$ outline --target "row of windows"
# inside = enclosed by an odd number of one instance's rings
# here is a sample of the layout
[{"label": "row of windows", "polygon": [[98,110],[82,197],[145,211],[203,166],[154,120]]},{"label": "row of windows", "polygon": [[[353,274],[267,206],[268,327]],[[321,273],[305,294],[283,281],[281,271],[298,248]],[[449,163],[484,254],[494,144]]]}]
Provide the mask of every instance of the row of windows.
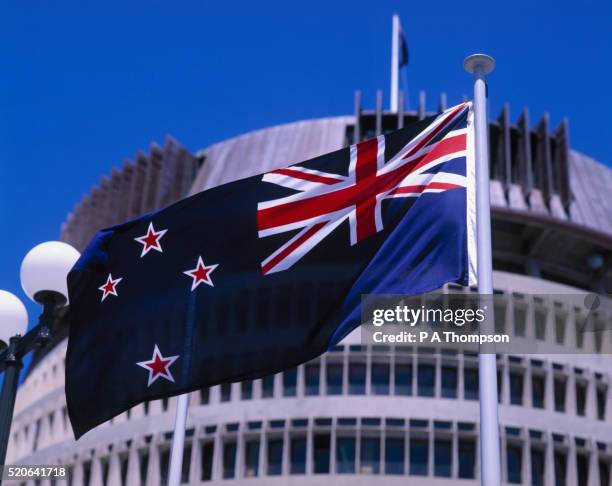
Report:
[{"label": "row of windows", "polygon": [[[466,479],[476,479],[477,442],[473,434],[459,437],[455,442],[450,434],[430,438],[426,432],[411,432],[409,436],[399,430],[385,430],[375,429],[360,431],[348,428],[333,432],[328,428],[301,431],[295,427],[288,436],[280,432],[268,431],[263,437],[260,433],[246,432],[242,441],[236,434],[225,434],[218,442],[211,438],[197,441],[196,459],[199,463],[199,471],[192,470],[192,448],[196,443],[189,439],[185,445],[182,473],[182,482],[243,478],[266,476],[318,474],[373,474],[426,476],[431,474],[443,478],[456,477]],[[165,484],[168,472],[170,453],[168,444],[159,446],[159,471],[150,471],[149,448],[140,449],[138,456],[138,468],[142,485],[151,484],[159,479],[160,484]],[[128,453],[121,453],[119,459],[122,485],[127,484]],[[91,482],[92,462],[88,460],[82,463],[83,486]],[[102,458],[100,466],[104,486],[108,486],[109,458]],[[453,471],[453,465],[456,460],[457,468]]]},{"label": "row of windows", "polygon": [[[365,357],[349,356],[348,360],[338,359],[328,356],[325,361],[319,360],[282,372],[277,380],[274,375],[265,377],[261,380],[261,398],[296,397],[299,390],[303,396],[330,395],[364,395],[368,391],[373,395],[413,396],[471,400],[479,400],[479,379],[477,361],[466,358],[462,366],[450,359],[423,361],[397,356],[392,360],[386,355],[371,357],[371,363]],[[509,357],[509,367],[498,367],[498,401],[504,404],[504,368],[507,374],[508,404],[544,409],[548,407],[558,412],[567,412],[570,407],[568,400],[569,386],[573,386],[575,401],[573,409],[578,416],[586,416],[587,392],[589,386],[595,386],[596,413],[599,420],[605,420],[608,387],[600,375],[596,375],[596,383],[591,383],[585,378],[581,369],[574,369],[574,379],[572,385],[562,366],[554,364],[552,373],[547,373],[540,360],[531,360],[529,372],[520,358]],[[249,400],[254,398],[254,381],[243,381],[236,389],[230,383],[219,386],[221,403],[234,399]],[[546,379],[553,379],[552,403],[547,404]],[[200,404],[208,404],[210,400],[208,388],[200,391]],[[298,387],[298,376],[302,373],[303,387]],[[231,397],[234,391],[240,396]],[[275,389],[280,386],[277,396]],[[525,390],[529,382],[530,390]]]},{"label": "row of windows", "polygon": [[[524,454],[523,445],[518,443],[511,443],[506,446],[506,474],[507,482],[511,484],[522,484],[525,479],[529,480],[532,486],[544,486],[546,466],[546,451],[544,447],[532,446],[528,450],[530,465],[529,478],[524,478],[524,470],[523,466]],[[569,473],[569,454],[567,450],[555,449],[552,456],[555,486],[570,486]],[[580,486],[588,486],[589,482],[590,469],[589,465],[590,457],[588,452],[577,451],[575,455],[575,485]],[[611,469],[609,460],[601,458],[597,462],[600,486],[609,486]]]},{"label": "row of windows", "polygon": [[[338,346],[322,358],[290,370],[255,381],[244,381],[236,385],[224,384],[218,387],[220,401],[263,399],[286,397],[328,395],[349,395],[412,396],[451,399],[478,400],[479,391],[477,359],[467,354],[461,359],[444,355],[438,359],[424,359],[420,356],[398,351],[392,355],[377,348],[372,352],[363,346],[349,346],[346,353],[344,346]],[[602,374],[596,373],[589,379],[583,370],[578,368],[569,371],[555,362],[548,371],[541,360],[532,359],[528,362],[523,358],[509,356],[506,364],[498,363],[498,401],[502,403],[570,413],[586,417],[588,401],[593,399],[594,418],[605,421],[609,390]],[[24,426],[21,437],[16,430],[13,437],[13,445],[23,447],[19,439],[25,440],[32,453],[39,448],[43,417],[39,417],[33,424]],[[64,432],[69,429],[66,408],[62,406],[61,413],[50,413],[46,419],[48,428],[53,432],[56,420]],[[201,389],[200,404],[208,404],[211,400],[209,389]],[[169,399],[160,400],[162,412],[169,410]],[[145,416],[150,413],[150,402],[143,404]],[[547,394],[547,380],[552,380],[552,394]],[[590,387],[594,387],[593,395],[588,394]],[[131,417],[132,411],[127,411],[127,419]]]},{"label": "row of windows", "polygon": [[[580,349],[592,349],[598,353],[611,351],[603,348],[604,338],[607,334],[603,331],[607,328],[603,317],[598,317],[595,324],[588,324],[586,315],[581,308],[567,309],[556,303],[554,307],[548,307],[543,303],[541,298],[533,297],[536,302],[532,307],[519,296],[515,295],[511,309],[506,296],[495,298],[494,312],[495,326],[495,332],[500,334],[511,333],[518,337],[532,337],[540,341],[546,341],[564,346],[571,346]],[[533,329],[528,330],[529,314],[530,309],[532,314]],[[585,338],[589,338],[593,335],[593,343],[587,343]]]},{"label": "row of windows", "polygon": [[[429,476],[453,479],[476,479],[478,472],[478,451],[475,424],[465,423],[434,422],[432,429],[428,421],[372,418],[337,418],[332,429],[332,419],[320,418],[313,421],[309,429],[307,419],[293,419],[288,429],[284,420],[271,420],[262,434],[262,422],[205,427],[205,437],[194,438],[193,429],[188,430],[182,472],[182,482],[205,482],[214,480],[287,475],[351,474]],[[544,443],[542,432],[529,431],[529,442],[520,439],[520,430],[507,427],[504,439],[504,478],[507,483],[544,486],[547,461],[551,460],[555,486],[588,486],[591,473],[598,475],[598,486],[610,486],[610,457],[606,455],[595,456],[596,472],[591,469],[591,455],[605,449],[605,444],[597,444],[596,450],[587,450],[585,439],[574,438],[575,448],[568,447],[566,436],[552,434],[552,443]],[[148,447],[140,448],[136,457],[141,484],[165,484],[171,453],[167,442],[157,445],[158,469],[151,466]],[[119,466],[123,486],[127,483],[128,451],[119,453]],[[92,463],[89,459],[81,464],[82,484],[87,485],[91,482]],[[102,457],[100,467],[104,486],[108,485],[110,458]],[[171,440],[171,432],[164,437]],[[151,435],[145,441],[151,444]]]}]

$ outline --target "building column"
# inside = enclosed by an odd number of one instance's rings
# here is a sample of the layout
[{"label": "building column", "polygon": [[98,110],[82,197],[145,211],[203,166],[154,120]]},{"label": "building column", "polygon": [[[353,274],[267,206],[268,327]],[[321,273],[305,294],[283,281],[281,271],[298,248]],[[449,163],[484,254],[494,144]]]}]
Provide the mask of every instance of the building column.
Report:
[{"label": "building column", "polygon": [[439,399],[442,395],[441,391],[442,389],[441,379],[442,371],[441,373],[442,363],[441,356],[439,353],[435,353],[433,357],[434,371],[434,399]]},{"label": "building column", "polygon": [[576,378],[575,373],[572,367],[568,365],[567,369],[567,380],[565,411],[569,414],[575,416],[577,415],[576,392]]},{"label": "building column", "polygon": [[282,465],[281,472],[282,476],[287,477],[290,473],[290,455],[291,451],[290,444],[290,420],[288,420],[285,428],[283,432],[283,442]]},{"label": "building column", "polygon": [[576,452],[574,437],[570,436],[568,439],[568,446],[566,466],[567,468],[567,473],[566,477],[568,486],[577,485],[578,483],[577,467]]},{"label": "building column", "polygon": [[588,486],[600,486],[599,469],[599,456],[597,448],[597,445],[595,441],[591,441],[591,451],[589,454],[589,463],[588,482]]},{"label": "building column", "polygon": [[134,441],[133,441],[128,452],[128,460],[127,483],[128,485],[132,485],[139,486],[144,483],[145,478],[141,478],[140,473],[140,458],[139,453]]},{"label": "building column", "polygon": [[147,484],[161,484],[160,476],[159,451],[155,440],[152,440],[149,449],[149,459],[147,473],[147,479],[146,477]]},{"label": "building column", "polygon": [[222,452],[223,443],[221,439],[221,432],[220,428],[221,426],[220,423],[217,427],[217,430],[213,438],[213,459],[211,479],[214,481],[218,481],[222,479],[223,471],[223,450]]},{"label": "building column", "polygon": [[544,365],[545,373],[545,409],[549,412],[554,412],[554,372],[553,367],[551,361],[547,360]]},{"label": "building column", "polygon": [[510,405],[510,367],[508,357],[504,355],[504,363],[502,379],[503,380],[502,393],[502,404],[506,405]]},{"label": "building column", "polygon": [[597,392],[596,385],[597,385],[594,373],[590,372],[585,372],[587,380],[586,401],[585,412],[585,416],[593,420],[597,420]]},{"label": "building column", "polygon": [[314,449],[313,444],[313,424],[311,420],[307,429],[306,442],[306,475],[312,475],[314,471],[313,458],[313,453]]},{"label": "building column", "polygon": [[454,479],[458,478],[459,470],[459,435],[458,428],[456,422],[455,422],[451,440],[451,445],[452,449],[451,456],[451,478]]},{"label": "building column", "polygon": [[531,484],[531,442],[528,436],[528,431],[524,429],[525,437],[522,441],[522,456],[523,460],[522,461],[521,482],[524,484]]},{"label": "building column", "polygon": [[77,458],[72,469],[72,473],[73,477],[72,486],[83,486],[84,474],[83,469],[82,462],[79,458]]},{"label": "building column", "polygon": [[101,458],[94,454],[91,460],[91,467],[90,484],[86,486],[103,486],[102,467],[101,462]]},{"label": "building column", "polygon": [[121,467],[119,458],[119,454],[117,452],[117,444],[115,444],[109,458],[109,464],[108,475],[106,483],[108,485],[122,485],[121,471]]},{"label": "building column", "polygon": [[464,356],[461,352],[457,356],[457,363],[458,381],[457,379],[458,387],[457,396],[459,400],[465,400],[464,391]]},{"label": "building column", "polygon": [[555,486],[554,454],[554,445],[551,433],[546,433],[545,463],[544,468],[544,486]]},{"label": "building column", "polygon": [[[507,472],[507,439],[504,427],[501,427],[500,433],[501,449],[500,459],[501,469],[501,475],[502,483],[507,482],[508,477]],[[479,440],[479,450],[481,445]],[[479,453],[477,457],[480,457],[480,453]]]}]

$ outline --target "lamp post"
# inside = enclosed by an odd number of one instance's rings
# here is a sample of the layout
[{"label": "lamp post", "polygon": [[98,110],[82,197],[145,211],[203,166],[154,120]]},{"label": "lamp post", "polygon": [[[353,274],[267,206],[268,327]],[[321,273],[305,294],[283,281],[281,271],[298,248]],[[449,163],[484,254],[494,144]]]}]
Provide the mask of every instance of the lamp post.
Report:
[{"label": "lamp post", "polygon": [[43,306],[43,311],[36,326],[26,333],[28,318],[26,309],[18,298],[9,292],[0,291],[0,341],[7,345],[0,355],[0,372],[5,371],[0,402],[0,465],[4,465],[5,461],[20,371],[22,366],[22,358],[28,353],[38,347],[44,346],[49,343],[57,310],[66,304],[68,295],[66,278],[68,273],[80,255],[78,251],[66,243],[52,241],[37,245],[26,255],[21,265],[20,276],[23,289],[29,298]]}]

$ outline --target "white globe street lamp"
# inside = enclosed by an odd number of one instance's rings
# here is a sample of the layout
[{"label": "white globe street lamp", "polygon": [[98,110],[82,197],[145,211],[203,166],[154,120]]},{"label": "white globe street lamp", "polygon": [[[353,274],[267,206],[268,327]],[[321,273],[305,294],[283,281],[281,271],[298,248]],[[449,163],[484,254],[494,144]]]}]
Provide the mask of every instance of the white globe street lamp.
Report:
[{"label": "white globe street lamp", "polygon": [[67,275],[80,256],[78,251],[66,243],[55,241],[50,241],[38,245],[28,252],[22,262],[20,273],[22,287],[27,296],[34,301],[43,305],[43,311],[36,326],[26,333],[28,319],[26,309],[18,298],[12,294],[0,290],[0,345],[5,344],[6,348],[0,355],[0,372],[5,371],[0,402],[0,465],[4,465],[16,395],[19,375],[23,356],[38,347],[44,346],[51,340],[51,331],[57,316],[57,310],[68,302]]},{"label": "white globe street lamp", "polygon": [[11,293],[0,289],[0,349],[8,347],[10,338],[16,335],[24,335],[27,329],[28,319],[27,311],[24,305],[18,297]]},{"label": "white globe street lamp", "polygon": [[22,262],[20,272],[21,283],[24,291],[28,297],[36,302],[42,303],[45,293],[52,292],[62,295],[67,303],[68,295],[66,277],[80,256],[79,252],[69,244],[57,241],[49,241],[36,246],[27,253]]}]

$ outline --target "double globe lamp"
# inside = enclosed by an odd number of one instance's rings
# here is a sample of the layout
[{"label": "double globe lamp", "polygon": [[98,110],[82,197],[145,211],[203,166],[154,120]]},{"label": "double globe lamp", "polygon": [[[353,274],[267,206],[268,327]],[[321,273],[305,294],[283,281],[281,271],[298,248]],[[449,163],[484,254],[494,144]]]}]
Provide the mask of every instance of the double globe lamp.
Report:
[{"label": "double globe lamp", "polygon": [[22,360],[23,356],[38,347],[44,346],[50,342],[54,323],[57,317],[58,310],[68,304],[67,275],[78,259],[80,255],[76,249],[66,243],[55,241],[50,241],[38,245],[28,252],[21,265],[20,273],[21,285],[26,295],[35,302],[43,306],[43,311],[37,324],[28,331],[28,315],[25,307],[18,297],[0,289],[0,372],[4,371],[3,375],[2,392],[0,399],[0,465],[4,465]]}]

